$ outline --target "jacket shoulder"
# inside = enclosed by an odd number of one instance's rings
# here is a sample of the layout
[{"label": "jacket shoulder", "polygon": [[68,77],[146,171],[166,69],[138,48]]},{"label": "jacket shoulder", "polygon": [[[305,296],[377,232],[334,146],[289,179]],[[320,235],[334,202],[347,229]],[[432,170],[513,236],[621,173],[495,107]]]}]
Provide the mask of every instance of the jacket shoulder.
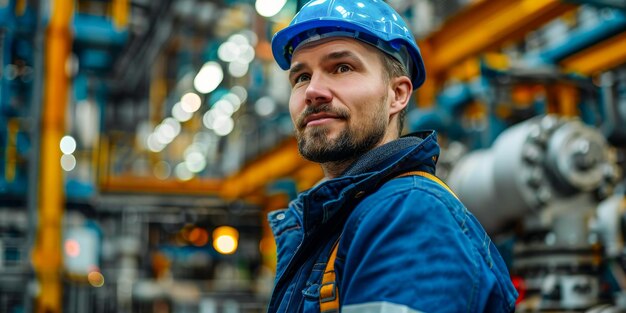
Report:
[{"label": "jacket shoulder", "polygon": [[[510,283],[507,271],[495,250],[481,251],[492,244],[489,238],[464,207],[449,191],[427,178],[415,176],[392,179],[374,193],[366,197],[354,210],[347,222],[338,254],[338,273],[341,277],[341,286],[345,288],[343,304],[356,304],[391,298],[394,304],[405,305],[414,310],[446,312],[481,312],[493,305],[500,306],[499,311],[510,311],[510,299],[515,300],[509,288],[503,288],[498,285]],[[496,301],[494,295],[501,295],[502,300]],[[494,269],[494,263],[503,266]],[[385,286],[380,289],[371,286]],[[495,252],[497,261],[493,261]]]}]

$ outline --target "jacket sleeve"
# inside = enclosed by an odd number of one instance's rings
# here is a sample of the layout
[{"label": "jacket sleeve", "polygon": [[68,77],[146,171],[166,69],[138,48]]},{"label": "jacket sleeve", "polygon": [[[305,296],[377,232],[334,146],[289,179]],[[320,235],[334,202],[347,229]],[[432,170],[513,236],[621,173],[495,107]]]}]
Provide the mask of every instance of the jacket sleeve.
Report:
[{"label": "jacket sleeve", "polygon": [[511,303],[499,296],[497,278],[491,269],[493,265],[479,249],[481,245],[493,245],[486,234],[481,238],[473,238],[480,236],[465,224],[475,222],[464,207],[448,192],[417,177],[402,178],[404,184],[389,183],[359,204],[347,222],[341,244],[348,248],[339,249],[336,263],[339,281],[342,312],[506,312],[511,309]]}]

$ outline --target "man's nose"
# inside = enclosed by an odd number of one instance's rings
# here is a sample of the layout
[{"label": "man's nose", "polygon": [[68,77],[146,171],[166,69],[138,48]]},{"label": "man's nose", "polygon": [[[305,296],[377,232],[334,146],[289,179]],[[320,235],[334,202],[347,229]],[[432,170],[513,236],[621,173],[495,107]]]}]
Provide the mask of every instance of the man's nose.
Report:
[{"label": "man's nose", "polygon": [[318,75],[314,75],[309,82],[305,94],[305,100],[307,105],[318,105],[327,103],[331,102],[332,98],[332,94],[329,87],[328,83],[322,76]]}]

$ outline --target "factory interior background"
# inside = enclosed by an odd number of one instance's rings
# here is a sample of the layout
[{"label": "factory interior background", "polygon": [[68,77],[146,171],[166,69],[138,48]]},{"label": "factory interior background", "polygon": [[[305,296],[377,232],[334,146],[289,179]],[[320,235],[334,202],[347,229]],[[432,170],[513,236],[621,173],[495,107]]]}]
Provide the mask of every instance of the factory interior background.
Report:
[{"label": "factory interior background", "polygon": [[[272,289],[276,252],[265,214],[284,207],[299,192],[311,187],[324,176],[319,166],[299,157],[287,105],[290,91],[286,75],[274,62],[270,48],[271,35],[287,25],[304,0],[0,0],[0,313],[83,312],[231,313],[264,312]],[[482,223],[503,255],[519,294],[517,312],[626,312],[626,187],[624,178],[626,143],[626,0],[388,0],[409,23],[425,58],[428,81],[412,96],[404,133],[435,128],[442,146],[437,172]]]}]

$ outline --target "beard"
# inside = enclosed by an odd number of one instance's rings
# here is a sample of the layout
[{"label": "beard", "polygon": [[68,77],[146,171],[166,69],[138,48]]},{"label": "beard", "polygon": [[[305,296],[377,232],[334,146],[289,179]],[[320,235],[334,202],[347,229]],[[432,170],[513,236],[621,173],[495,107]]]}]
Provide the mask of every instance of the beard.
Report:
[{"label": "beard", "polygon": [[[331,108],[330,105],[321,105],[307,108],[298,120],[296,133],[296,137],[300,154],[306,159],[317,163],[338,162],[352,160],[377,146],[383,138],[386,132],[388,121],[387,117],[382,113],[382,108],[378,107],[373,108],[374,112],[370,115],[364,116],[364,120],[351,125],[349,113],[345,111]],[[306,116],[322,112],[326,112],[334,114],[346,121],[346,126],[335,139],[329,138],[330,129],[326,127],[320,126],[313,127],[309,129],[304,128],[302,121]],[[381,98],[381,105],[385,103],[386,97]]]}]

